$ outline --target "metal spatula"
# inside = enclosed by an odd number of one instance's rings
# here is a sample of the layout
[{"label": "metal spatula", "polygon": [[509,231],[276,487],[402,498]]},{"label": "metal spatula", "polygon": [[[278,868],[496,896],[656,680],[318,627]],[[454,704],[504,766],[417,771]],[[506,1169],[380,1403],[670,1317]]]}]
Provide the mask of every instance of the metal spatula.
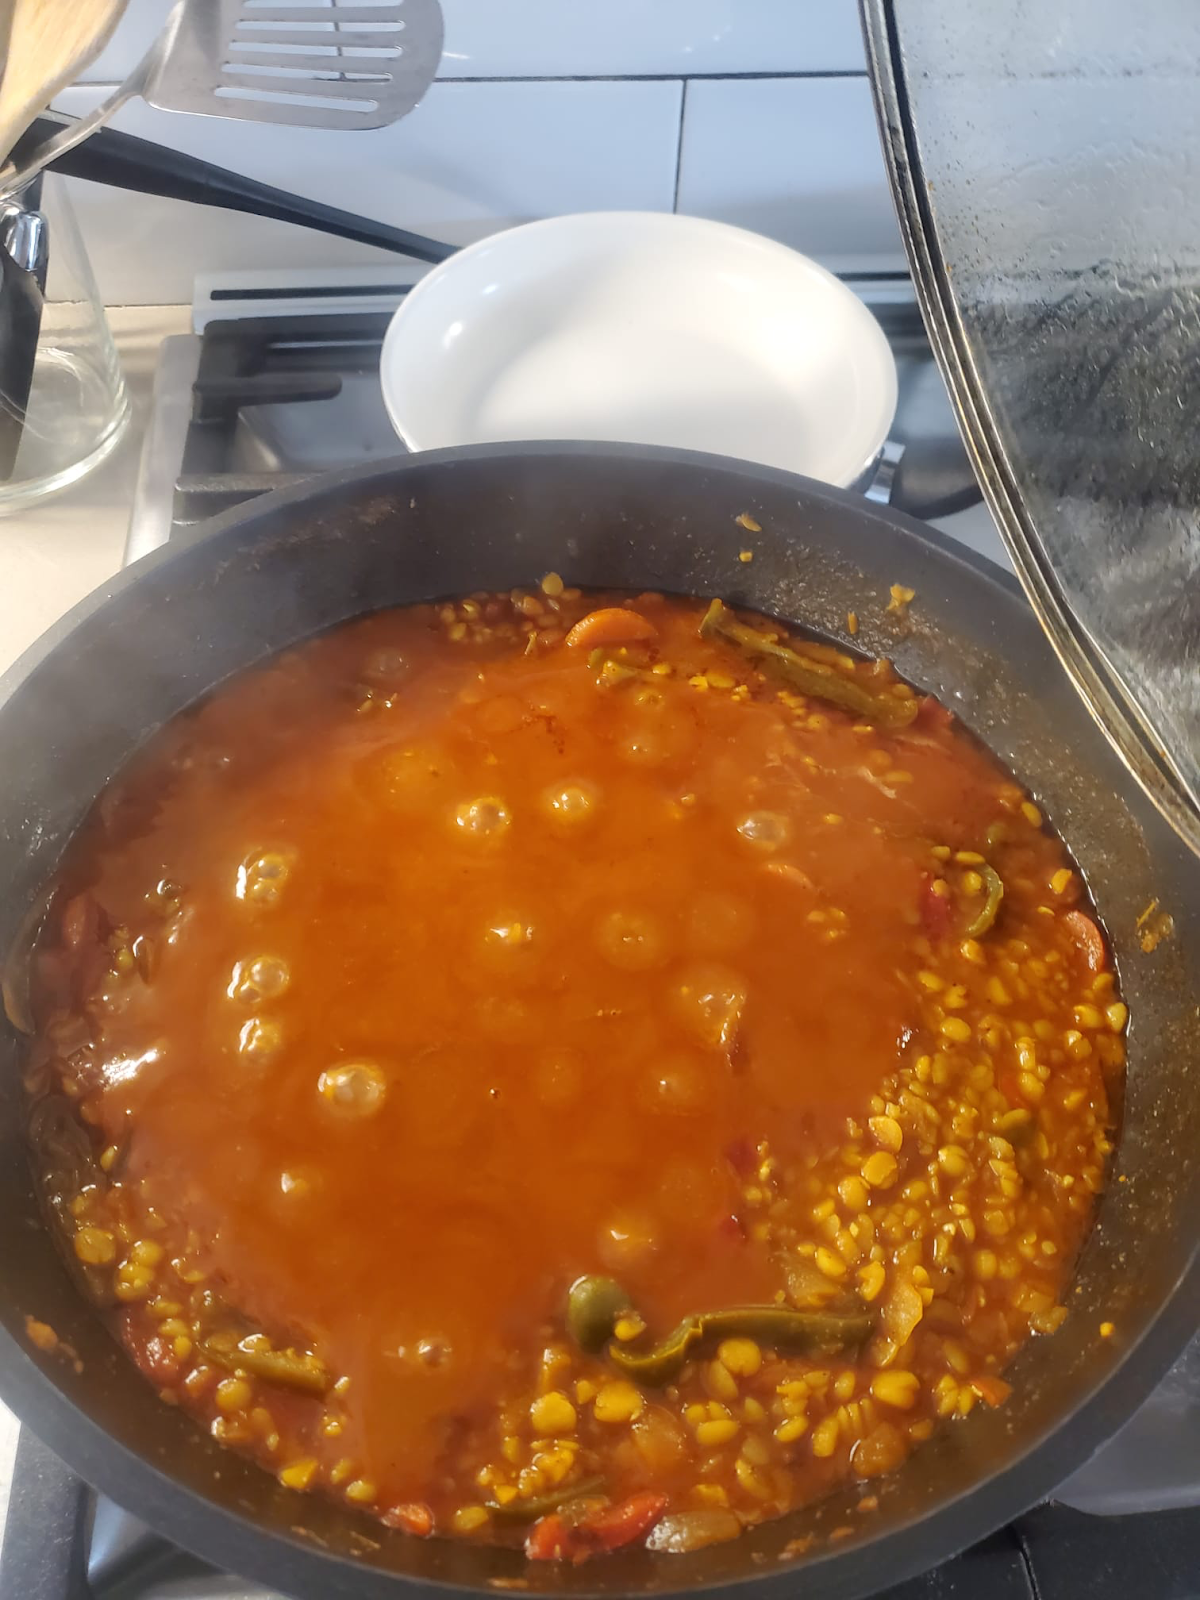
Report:
[{"label": "metal spatula", "polygon": [[0,186],[10,191],[108,121],[122,105],[139,94],[158,109],[311,128],[350,130],[379,128],[399,120],[418,104],[434,78],[442,51],[443,23],[439,0],[378,0],[346,5],[337,0],[296,0],[278,4],[265,0],[178,0],[163,33],[121,86],[93,111],[33,153],[19,168],[0,171]]}]

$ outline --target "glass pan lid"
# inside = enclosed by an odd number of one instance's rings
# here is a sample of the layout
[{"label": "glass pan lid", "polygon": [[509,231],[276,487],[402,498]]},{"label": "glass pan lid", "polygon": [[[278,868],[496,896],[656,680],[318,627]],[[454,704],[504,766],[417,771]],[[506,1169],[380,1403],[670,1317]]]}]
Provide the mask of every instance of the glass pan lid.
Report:
[{"label": "glass pan lid", "polygon": [[991,0],[985,7],[956,0],[861,0],[871,69],[893,192],[926,322],[982,486],[1028,596],[1078,690],[1122,758],[1178,832],[1200,853],[1200,7],[1191,0],[1148,0],[1133,12],[1120,0]]}]

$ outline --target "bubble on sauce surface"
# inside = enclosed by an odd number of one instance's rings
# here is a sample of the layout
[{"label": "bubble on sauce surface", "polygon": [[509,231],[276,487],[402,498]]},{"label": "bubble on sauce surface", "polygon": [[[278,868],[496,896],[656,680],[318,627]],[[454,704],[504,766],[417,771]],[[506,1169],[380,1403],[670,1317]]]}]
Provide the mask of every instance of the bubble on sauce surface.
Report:
[{"label": "bubble on sauce surface", "polygon": [[668,743],[659,729],[652,725],[642,725],[634,728],[624,734],[617,745],[624,758],[636,766],[652,766],[661,763],[668,755]]},{"label": "bubble on sauce surface", "polygon": [[771,853],[785,846],[791,838],[791,827],[788,818],[781,813],[769,810],[756,810],[743,817],[736,825],[736,831],[748,845],[763,853]]},{"label": "bubble on sauce surface", "polygon": [[442,801],[447,788],[456,775],[455,767],[447,752],[435,744],[414,744],[392,747],[371,758],[365,767],[366,786],[372,795],[380,794],[388,804],[404,812],[429,811]]},{"label": "bubble on sauce surface", "polygon": [[689,942],[699,951],[716,955],[728,954],[743,947],[754,933],[756,916],[753,906],[746,900],[734,894],[720,891],[701,891],[694,900],[688,921]]},{"label": "bubble on sauce surface", "polygon": [[687,1224],[712,1211],[720,1199],[722,1186],[717,1183],[711,1171],[694,1162],[685,1160],[668,1160],[663,1167],[659,1185],[658,1199],[663,1209],[675,1223]]},{"label": "bubble on sauce surface", "polygon": [[700,1042],[712,1048],[730,1049],[734,1043],[747,998],[747,986],[743,977],[731,969],[719,966],[706,966],[688,971],[678,983],[673,996],[676,1013],[687,1028]]},{"label": "bubble on sauce surface", "polygon": [[543,808],[550,821],[561,827],[570,828],[593,821],[597,813],[600,795],[596,785],[583,780],[553,785],[544,791],[542,798]]},{"label": "bubble on sauce surface", "polygon": [[283,1045],[283,1028],[276,1019],[253,1017],[243,1024],[238,1035],[238,1053],[255,1065],[262,1065],[277,1056]]},{"label": "bubble on sauce surface", "polygon": [[227,992],[232,999],[253,1004],[265,999],[277,998],[285,992],[290,982],[290,973],[287,963],[277,955],[263,954],[235,964]]},{"label": "bubble on sauce surface", "polygon": [[596,931],[596,941],[601,954],[613,965],[625,971],[645,971],[661,964],[667,953],[667,938],[661,922],[649,913],[634,908],[613,910],[600,918]]},{"label": "bubble on sauce surface", "polygon": [[481,700],[473,711],[474,726],[482,733],[488,736],[497,737],[513,733],[529,716],[528,708],[515,694],[490,694]]},{"label": "bubble on sauce surface", "polygon": [[315,1199],[320,1193],[324,1185],[323,1176],[318,1169],[304,1162],[284,1167],[270,1184],[269,1199],[273,1210],[283,1218],[300,1217],[305,1214],[308,1202]]},{"label": "bubble on sauce surface", "polygon": [[[617,736],[616,749],[634,767],[654,768],[666,763],[677,763],[694,750],[697,742],[697,728],[694,710],[674,699],[668,703],[659,686],[653,685],[634,692],[631,701],[635,709]],[[642,702],[637,699],[639,695],[647,696]]]},{"label": "bubble on sauce surface", "polygon": [[528,1005],[514,996],[502,994],[487,994],[479,1001],[474,1015],[481,1032],[490,1039],[505,1043],[522,1042],[538,1029],[538,1024]]},{"label": "bubble on sauce surface", "polygon": [[538,1102],[553,1108],[560,1108],[576,1103],[583,1092],[585,1081],[585,1067],[582,1054],[568,1047],[559,1047],[546,1050],[537,1061],[534,1072],[534,1086]]},{"label": "bubble on sauce surface", "polygon": [[352,1061],[339,1064],[322,1072],[318,1079],[318,1091],[326,1105],[338,1115],[352,1120],[372,1115],[381,1109],[387,1096],[387,1077],[376,1063],[365,1061]]},{"label": "bubble on sauce surface", "polygon": [[279,850],[268,850],[256,854],[246,859],[238,868],[235,883],[235,897],[252,904],[265,906],[277,903],[291,871],[292,862],[289,853]]},{"label": "bubble on sauce surface", "polygon": [[488,1118],[493,1116],[504,1103],[489,1092],[497,1085],[490,1075],[478,1072],[476,1047],[469,1045],[432,1047],[405,1064],[403,1076],[405,1133],[413,1147],[445,1151],[478,1144],[478,1136]]},{"label": "bubble on sauce surface", "polygon": [[541,929],[525,911],[503,908],[485,919],[467,954],[473,956],[477,983],[502,983],[523,989],[536,982],[543,976],[547,954],[546,943]]},{"label": "bubble on sauce surface", "polygon": [[372,651],[365,659],[361,671],[364,682],[386,688],[398,686],[409,675],[411,668],[409,661],[401,650],[393,646],[381,646]]},{"label": "bubble on sauce surface", "polygon": [[658,1249],[658,1241],[653,1222],[647,1214],[630,1210],[617,1212],[601,1228],[598,1241],[599,1252],[604,1263],[618,1277],[622,1269],[630,1269],[644,1264]]},{"label": "bubble on sauce surface", "polygon": [[712,1077],[703,1060],[696,1054],[681,1051],[664,1053],[651,1058],[639,1083],[639,1100],[647,1110],[672,1115],[694,1115],[704,1110],[711,1097]]},{"label": "bubble on sauce surface", "polygon": [[511,812],[503,800],[495,795],[479,797],[460,803],[456,809],[454,819],[456,827],[466,837],[482,840],[499,838],[510,826],[512,819]]}]

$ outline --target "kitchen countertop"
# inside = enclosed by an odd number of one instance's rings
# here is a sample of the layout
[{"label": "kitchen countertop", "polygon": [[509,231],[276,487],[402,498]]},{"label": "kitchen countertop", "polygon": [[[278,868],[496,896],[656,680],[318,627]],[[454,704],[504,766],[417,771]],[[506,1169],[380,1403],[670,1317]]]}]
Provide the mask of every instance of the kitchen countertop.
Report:
[{"label": "kitchen countertop", "polygon": [[59,496],[0,519],[0,672],[4,671],[52,622],[120,568],[159,346],[165,336],[191,330],[190,306],[110,308],[108,314],[129,387],[133,414],[125,438],[104,466]]}]

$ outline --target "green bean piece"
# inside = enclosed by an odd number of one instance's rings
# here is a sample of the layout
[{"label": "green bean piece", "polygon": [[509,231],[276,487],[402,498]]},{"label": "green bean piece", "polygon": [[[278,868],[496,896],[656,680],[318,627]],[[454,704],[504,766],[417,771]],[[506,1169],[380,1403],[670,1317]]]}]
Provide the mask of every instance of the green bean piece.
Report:
[{"label": "green bean piece", "polygon": [[874,693],[856,680],[820,663],[807,659],[789,647],[738,621],[719,599],[714,598],[700,623],[701,637],[724,641],[797,692],[819,699],[889,728],[901,728],[911,723],[917,715],[919,707],[916,698],[904,699],[884,693]]},{"label": "green bean piece", "polygon": [[977,869],[984,881],[986,892],[984,902],[978,914],[968,926],[965,931],[967,937],[976,938],[987,932],[994,924],[1004,896],[1004,884],[997,872],[990,865],[984,864]]},{"label": "green bean piece", "polygon": [[866,1314],[792,1309],[781,1305],[739,1307],[687,1317],[657,1345],[640,1351],[613,1342],[608,1349],[609,1359],[630,1377],[649,1385],[661,1385],[673,1381],[692,1354],[732,1336],[750,1337],[776,1351],[787,1353],[831,1352],[863,1343],[871,1331],[871,1320]]},{"label": "green bean piece", "polygon": [[599,1352],[613,1336],[618,1319],[633,1308],[628,1294],[615,1280],[605,1277],[584,1275],[575,1280],[568,1292],[566,1319],[568,1330],[581,1349],[592,1354]]},{"label": "green bean piece", "polygon": [[779,1305],[737,1308],[705,1315],[701,1319],[706,1337],[716,1340],[738,1336],[749,1337],[780,1353],[810,1353],[816,1351],[834,1351],[864,1342],[871,1329],[871,1319],[865,1313],[801,1310]]},{"label": "green bean piece", "polygon": [[316,1357],[291,1351],[261,1350],[245,1350],[239,1346],[227,1351],[206,1340],[201,1345],[203,1356],[225,1370],[243,1372],[269,1383],[315,1396],[323,1396],[331,1386],[328,1371]]},{"label": "green bean piece", "polygon": [[557,1511],[574,1500],[602,1492],[605,1481],[602,1476],[597,1475],[540,1496],[514,1500],[504,1504],[494,1501],[486,1502],[488,1508],[497,1518],[513,1522],[532,1522],[547,1514]]},{"label": "green bean piece", "polygon": [[640,1383],[655,1386],[667,1384],[681,1371],[692,1351],[705,1336],[701,1317],[684,1318],[662,1341],[648,1349],[636,1350],[615,1342],[608,1346],[608,1356],[617,1367]]}]

